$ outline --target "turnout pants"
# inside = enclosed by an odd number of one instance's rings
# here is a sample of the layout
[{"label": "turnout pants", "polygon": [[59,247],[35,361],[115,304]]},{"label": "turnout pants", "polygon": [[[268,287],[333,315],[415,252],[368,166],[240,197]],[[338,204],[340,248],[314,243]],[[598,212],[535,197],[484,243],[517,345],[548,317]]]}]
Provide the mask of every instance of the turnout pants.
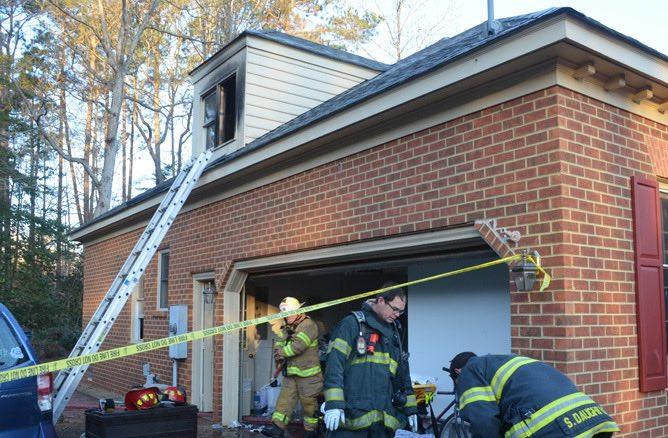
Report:
[{"label": "turnout pants", "polygon": [[394,432],[386,428],[382,422],[376,422],[367,428],[358,430],[349,430],[341,428],[334,431],[327,431],[327,438],[388,438],[394,436]]},{"label": "turnout pants", "polygon": [[272,422],[284,430],[289,422],[297,402],[300,401],[303,410],[304,420],[304,427],[306,431],[315,431],[317,426],[318,419],[315,415],[317,408],[317,397],[322,392],[323,384],[323,378],[321,373],[313,376],[307,377],[287,376],[283,378],[281,386],[281,391],[278,398],[275,411],[272,416]]}]

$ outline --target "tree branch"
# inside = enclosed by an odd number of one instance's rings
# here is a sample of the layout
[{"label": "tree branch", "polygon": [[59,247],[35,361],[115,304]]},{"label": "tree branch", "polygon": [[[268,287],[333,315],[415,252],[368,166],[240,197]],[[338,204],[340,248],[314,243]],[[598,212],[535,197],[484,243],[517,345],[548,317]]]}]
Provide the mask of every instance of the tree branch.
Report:
[{"label": "tree branch", "polygon": [[38,114],[33,105],[21,88],[12,81],[12,85],[20,97],[30,117],[35,123],[40,134],[49,145],[61,156],[66,160],[72,162],[82,165],[87,174],[90,176],[94,186],[98,188],[100,184],[91,166],[83,158],[73,157],[62,149],[50,136],[40,122],[41,115]]}]

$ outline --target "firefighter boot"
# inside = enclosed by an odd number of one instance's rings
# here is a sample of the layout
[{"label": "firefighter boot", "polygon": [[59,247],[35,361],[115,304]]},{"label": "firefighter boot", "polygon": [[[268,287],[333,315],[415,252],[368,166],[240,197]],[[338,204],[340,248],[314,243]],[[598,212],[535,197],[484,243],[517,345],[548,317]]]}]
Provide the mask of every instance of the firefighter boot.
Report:
[{"label": "firefighter boot", "polygon": [[272,424],[271,426],[267,428],[263,428],[261,432],[262,434],[271,438],[290,438],[290,435],[287,433],[288,432],[275,424]]}]

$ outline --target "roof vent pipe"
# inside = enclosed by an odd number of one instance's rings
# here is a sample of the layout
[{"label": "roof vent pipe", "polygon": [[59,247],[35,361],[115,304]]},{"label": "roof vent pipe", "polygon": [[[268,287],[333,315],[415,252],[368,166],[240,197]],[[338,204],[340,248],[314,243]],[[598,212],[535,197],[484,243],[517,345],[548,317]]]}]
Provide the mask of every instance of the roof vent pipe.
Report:
[{"label": "roof vent pipe", "polygon": [[488,15],[486,27],[486,36],[493,35],[500,30],[500,23],[494,19],[494,0],[487,0],[487,9]]}]

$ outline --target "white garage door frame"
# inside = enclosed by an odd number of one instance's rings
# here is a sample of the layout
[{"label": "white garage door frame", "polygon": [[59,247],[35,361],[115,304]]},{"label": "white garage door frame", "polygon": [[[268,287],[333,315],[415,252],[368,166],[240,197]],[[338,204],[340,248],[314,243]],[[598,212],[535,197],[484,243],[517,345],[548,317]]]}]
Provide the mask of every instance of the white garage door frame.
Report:
[{"label": "white garage door frame", "polygon": [[[413,256],[434,251],[475,247],[487,244],[475,227],[471,225],[441,231],[429,232],[337,246],[237,262],[232,266],[232,270],[223,292],[224,323],[239,322],[241,311],[241,296],[245,282],[249,274],[284,269],[319,266],[336,263],[359,261],[367,262],[376,259],[384,259],[400,256]],[[239,420],[240,378],[240,332],[223,334],[222,408],[221,419],[222,425],[229,425],[232,421]]]}]

